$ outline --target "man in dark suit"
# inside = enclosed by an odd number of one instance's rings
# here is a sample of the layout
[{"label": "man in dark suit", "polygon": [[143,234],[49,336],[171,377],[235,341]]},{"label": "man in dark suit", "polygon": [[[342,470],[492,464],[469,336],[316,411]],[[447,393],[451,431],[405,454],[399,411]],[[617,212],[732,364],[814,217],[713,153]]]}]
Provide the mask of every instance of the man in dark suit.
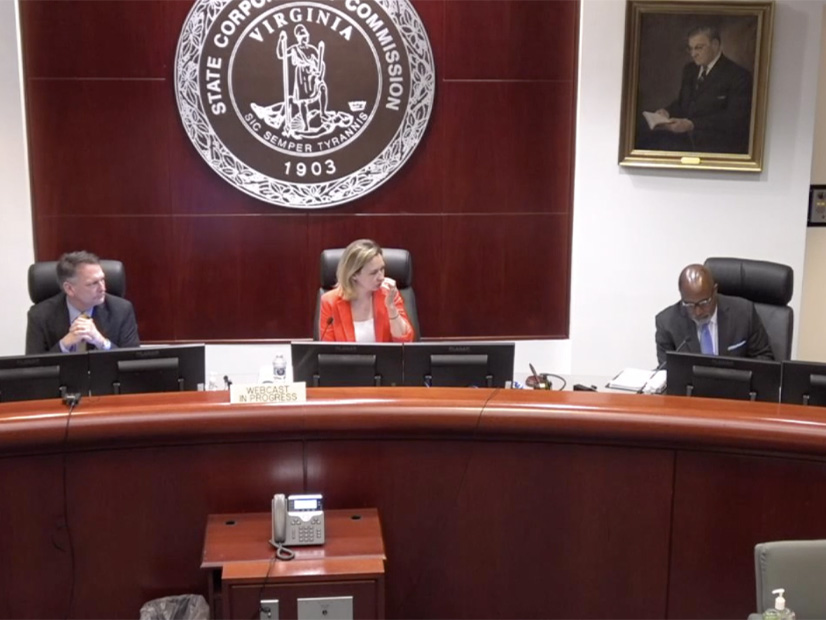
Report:
[{"label": "man in dark suit", "polygon": [[716,28],[704,26],[690,31],[687,46],[693,60],[683,68],[680,90],[676,99],[671,104],[656,112],[671,120],[658,126],[644,137],[642,147],[664,150],[681,150],[695,152],[718,152],[738,154],[748,154],[752,96],[752,78],[751,73],[722,54],[720,34]]},{"label": "man in dark suit", "polygon": [[104,274],[97,256],[88,252],[65,253],[57,263],[57,274],[62,292],[35,305],[29,310],[26,341],[26,354],[81,352],[93,348],[105,350],[120,347],[136,347],[140,344],[133,306],[130,302],[117,296],[107,295]]},{"label": "man in dark suit", "polygon": [[716,284],[710,271],[701,264],[688,265],[681,273],[677,282],[682,300],[660,312],[656,317],[656,340],[658,363],[663,364],[666,360],[666,352],[679,349],[683,351],[704,354],[765,359],[774,359],[766,331],[752,303],[745,299],[718,294]]}]

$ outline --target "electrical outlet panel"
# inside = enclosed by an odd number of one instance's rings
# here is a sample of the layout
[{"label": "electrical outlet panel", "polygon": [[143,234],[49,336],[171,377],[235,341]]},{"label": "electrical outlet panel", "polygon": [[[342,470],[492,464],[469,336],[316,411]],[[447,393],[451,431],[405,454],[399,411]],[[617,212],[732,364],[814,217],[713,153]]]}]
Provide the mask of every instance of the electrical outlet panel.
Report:
[{"label": "electrical outlet panel", "polygon": [[298,620],[353,620],[353,596],[341,596],[339,597],[307,598],[299,598],[297,601],[298,612],[297,614]]},{"label": "electrical outlet panel", "polygon": [[269,599],[267,600],[261,600],[259,610],[259,620],[279,620],[279,603],[278,599]]}]

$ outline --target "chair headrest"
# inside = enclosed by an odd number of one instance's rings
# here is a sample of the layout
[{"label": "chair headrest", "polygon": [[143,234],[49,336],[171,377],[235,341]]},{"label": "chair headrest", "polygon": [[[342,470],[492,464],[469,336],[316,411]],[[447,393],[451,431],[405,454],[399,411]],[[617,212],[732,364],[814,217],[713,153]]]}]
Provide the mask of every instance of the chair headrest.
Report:
[{"label": "chair headrest", "polygon": [[[406,288],[412,286],[412,261],[409,251],[403,249],[389,248],[383,248],[382,252],[385,262],[385,275],[395,280],[399,289]],[[320,271],[321,289],[332,289],[336,283],[336,269],[345,248],[325,249],[321,254],[320,261]]]},{"label": "chair headrest", "polygon": [[722,294],[746,298],[754,302],[775,305],[787,305],[792,298],[794,277],[793,270],[790,266],[772,262],[756,260],[724,257],[712,257],[705,260],[705,265],[711,272],[718,286],[718,291]]},{"label": "chair headrest", "polygon": [[[41,261],[30,265],[28,272],[28,288],[31,301],[35,304],[45,300],[61,292],[61,288],[58,281],[56,268],[58,261]],[[125,273],[123,263],[117,260],[101,260],[100,263],[105,275],[107,293],[121,297],[125,296]]]}]

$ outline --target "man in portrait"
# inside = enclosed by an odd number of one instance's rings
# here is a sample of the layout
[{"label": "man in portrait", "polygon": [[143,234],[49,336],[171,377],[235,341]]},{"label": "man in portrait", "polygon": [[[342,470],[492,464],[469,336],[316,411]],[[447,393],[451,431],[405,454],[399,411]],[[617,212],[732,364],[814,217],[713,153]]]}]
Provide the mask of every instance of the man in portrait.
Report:
[{"label": "man in portrait", "polygon": [[752,76],[750,72],[727,57],[723,52],[722,39],[718,29],[711,26],[699,26],[688,33],[688,51],[692,60],[683,67],[678,95],[670,104],[653,112],[644,112],[640,122],[637,148],[657,150],[748,154],[752,100]]}]

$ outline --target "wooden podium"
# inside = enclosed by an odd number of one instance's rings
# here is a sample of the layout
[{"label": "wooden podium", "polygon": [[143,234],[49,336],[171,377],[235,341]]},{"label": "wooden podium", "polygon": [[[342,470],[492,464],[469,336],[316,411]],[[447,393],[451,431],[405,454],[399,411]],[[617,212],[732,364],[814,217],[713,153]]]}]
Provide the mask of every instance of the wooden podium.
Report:
[{"label": "wooden podium", "polygon": [[209,594],[213,618],[257,618],[260,600],[278,599],[280,620],[298,618],[298,599],[309,598],[353,596],[353,619],[384,619],[384,571],[385,555],[380,523],[377,508],[325,511],[326,542],[323,546],[294,547],[295,558],[289,562],[275,559],[275,549],[268,543],[271,533],[271,514],[267,513],[209,515],[205,535],[201,568],[209,571]]}]

